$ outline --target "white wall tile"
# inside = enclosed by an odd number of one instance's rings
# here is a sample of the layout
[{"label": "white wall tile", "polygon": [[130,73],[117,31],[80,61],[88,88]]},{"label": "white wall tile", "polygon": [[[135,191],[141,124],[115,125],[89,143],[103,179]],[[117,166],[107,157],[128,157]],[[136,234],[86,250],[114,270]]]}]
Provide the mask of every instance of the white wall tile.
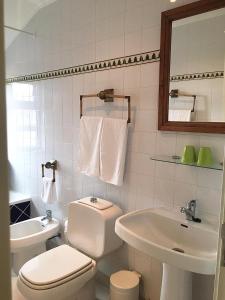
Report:
[{"label": "white wall tile", "polygon": [[150,159],[149,155],[138,153],[134,154],[133,153],[132,158],[133,160],[130,165],[131,165],[131,171],[141,174],[146,175],[153,176],[154,172],[154,162],[150,160]]},{"label": "white wall tile", "polygon": [[123,35],[112,36],[109,42],[109,56],[110,58],[121,57],[119,56],[124,55],[124,35],[122,34]]},{"label": "white wall tile", "polygon": [[110,19],[109,20],[109,37],[119,36],[120,35],[124,35],[124,22],[125,22],[124,18],[124,14],[122,13],[116,12],[116,14],[114,15],[112,14]]},{"label": "white wall tile", "polygon": [[157,140],[156,153],[159,155],[174,155],[176,146],[176,134],[174,133],[167,133],[157,132]]},{"label": "white wall tile", "polygon": [[136,151],[140,153],[151,155],[154,155],[156,150],[156,133],[138,132],[136,133],[137,137]]},{"label": "white wall tile", "polygon": [[[126,33],[131,32],[137,31],[141,29],[142,17],[142,7],[139,5],[137,5],[131,9],[126,10],[125,15],[125,31]],[[134,21],[135,19],[135,23]]]},{"label": "white wall tile", "polygon": [[107,39],[96,43],[96,60],[98,61],[108,59],[110,58],[109,53],[110,49],[109,48],[109,40]]},{"label": "white wall tile", "polygon": [[138,110],[136,113],[136,119],[135,130],[140,131],[152,132],[156,132],[157,128],[157,117],[154,111],[148,110],[150,111],[144,110]]},{"label": "white wall tile", "polygon": [[117,15],[121,13],[124,13],[126,5],[126,0],[111,0],[109,1],[109,5],[110,9],[109,10],[112,15]]},{"label": "white wall tile", "polygon": [[148,87],[144,87],[140,89],[140,106],[139,104],[140,110],[157,110],[158,102],[158,86],[150,86]]},{"label": "white wall tile", "polygon": [[159,161],[155,162],[156,173],[155,174],[156,178],[161,179],[167,179],[174,180],[175,176],[175,172],[176,166],[173,164],[166,164],[163,162],[157,162]]},{"label": "white wall tile", "polygon": [[[179,182],[177,182],[176,184],[175,182],[174,193],[174,206],[177,207],[186,207],[187,203],[191,200],[196,200],[197,194],[196,196],[196,192],[197,188],[196,185]],[[197,201],[197,205],[199,208],[199,204]]]},{"label": "white wall tile", "polygon": [[207,169],[198,168],[197,173],[197,182],[198,186],[202,187],[206,187],[214,189],[221,190],[222,184],[222,176],[221,171],[218,171]]},{"label": "white wall tile", "polygon": [[125,55],[129,55],[136,54],[141,52],[141,28],[140,30],[132,31],[125,34]]},{"label": "white wall tile", "polygon": [[197,192],[198,210],[202,212],[201,213],[204,217],[204,213],[212,214],[213,215],[218,216],[218,212],[220,209],[220,203],[221,195],[221,191],[216,190],[208,188],[198,187]]},{"label": "white wall tile", "polygon": [[140,84],[140,66],[134,66],[124,69],[124,87],[125,89],[132,88],[139,88]]},{"label": "white wall tile", "polygon": [[157,85],[158,84],[159,74],[159,63],[156,62],[156,63],[145,64],[141,65],[141,87],[148,87],[153,85]]},{"label": "white wall tile", "polygon": [[189,184],[196,185],[197,183],[197,169],[189,166],[180,165],[176,165],[175,172],[175,178],[178,183],[181,182]]},{"label": "white wall tile", "polygon": [[141,47],[141,51],[144,52],[148,51],[148,49],[159,49],[160,47],[160,25],[152,27],[146,28],[145,27],[142,31],[142,38]]},{"label": "white wall tile", "polygon": [[155,179],[155,206],[158,207],[168,207],[172,208],[173,206],[174,193],[175,189],[174,182],[173,180],[163,179],[157,179],[159,178]]},{"label": "white wall tile", "polygon": [[102,18],[98,20],[96,24],[96,31],[95,36],[96,42],[101,42],[99,41],[106,40],[108,38],[109,34],[109,23],[108,19]]}]

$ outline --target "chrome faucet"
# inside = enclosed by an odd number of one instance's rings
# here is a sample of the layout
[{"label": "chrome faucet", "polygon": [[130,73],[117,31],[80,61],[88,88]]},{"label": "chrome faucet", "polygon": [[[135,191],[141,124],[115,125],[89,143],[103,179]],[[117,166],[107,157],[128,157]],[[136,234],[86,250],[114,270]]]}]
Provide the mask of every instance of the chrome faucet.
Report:
[{"label": "chrome faucet", "polygon": [[46,210],[46,216],[41,219],[41,221],[48,220],[48,222],[52,221],[52,211],[50,210]]},{"label": "chrome faucet", "polygon": [[192,221],[200,223],[201,221],[201,219],[195,217],[196,211],[196,200],[192,200],[188,202],[186,207],[181,207],[180,209],[181,213],[184,213],[186,217],[186,220]]}]

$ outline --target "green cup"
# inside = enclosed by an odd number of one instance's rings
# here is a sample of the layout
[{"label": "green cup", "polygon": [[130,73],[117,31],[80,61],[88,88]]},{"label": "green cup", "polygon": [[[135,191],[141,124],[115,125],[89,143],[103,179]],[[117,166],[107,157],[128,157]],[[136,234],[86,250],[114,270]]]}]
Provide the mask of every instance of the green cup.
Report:
[{"label": "green cup", "polygon": [[199,151],[197,165],[200,166],[206,167],[210,166],[214,163],[211,150],[210,147],[201,147]]},{"label": "green cup", "polygon": [[196,162],[197,161],[197,157],[195,149],[195,147],[191,145],[186,145],[184,148],[181,160],[181,163],[186,164],[192,164]]}]

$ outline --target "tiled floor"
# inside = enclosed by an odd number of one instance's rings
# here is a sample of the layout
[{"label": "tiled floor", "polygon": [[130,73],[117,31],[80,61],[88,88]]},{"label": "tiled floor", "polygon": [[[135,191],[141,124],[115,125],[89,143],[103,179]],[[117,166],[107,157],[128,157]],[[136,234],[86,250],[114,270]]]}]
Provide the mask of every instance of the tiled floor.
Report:
[{"label": "tiled floor", "polygon": [[97,283],[96,286],[96,300],[109,300],[109,292],[108,288],[101,284]]}]

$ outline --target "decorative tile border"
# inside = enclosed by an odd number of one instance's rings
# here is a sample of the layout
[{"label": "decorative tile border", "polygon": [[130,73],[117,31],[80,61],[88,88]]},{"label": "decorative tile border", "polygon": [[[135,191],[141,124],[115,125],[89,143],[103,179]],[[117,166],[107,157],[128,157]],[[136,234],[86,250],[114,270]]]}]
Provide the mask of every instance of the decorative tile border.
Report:
[{"label": "decorative tile border", "polygon": [[224,71],[213,71],[213,72],[195,73],[191,74],[175,75],[171,76],[170,79],[171,82],[183,81],[196,80],[210,79],[223,78],[224,76]]},{"label": "decorative tile border", "polygon": [[12,224],[30,219],[31,207],[30,201],[26,201],[24,202],[19,203],[12,205],[10,205],[10,224]]},{"label": "decorative tile border", "polygon": [[15,77],[6,79],[6,83],[20,82],[29,81],[34,81],[52,79],[56,78],[63,77],[71,76],[100,71],[111,69],[126,67],[140,64],[151,63],[156,62],[160,60],[160,55],[159,50],[152,51],[128,56],[127,56],[91,63],[66,68],[54,70],[33,74]]}]

